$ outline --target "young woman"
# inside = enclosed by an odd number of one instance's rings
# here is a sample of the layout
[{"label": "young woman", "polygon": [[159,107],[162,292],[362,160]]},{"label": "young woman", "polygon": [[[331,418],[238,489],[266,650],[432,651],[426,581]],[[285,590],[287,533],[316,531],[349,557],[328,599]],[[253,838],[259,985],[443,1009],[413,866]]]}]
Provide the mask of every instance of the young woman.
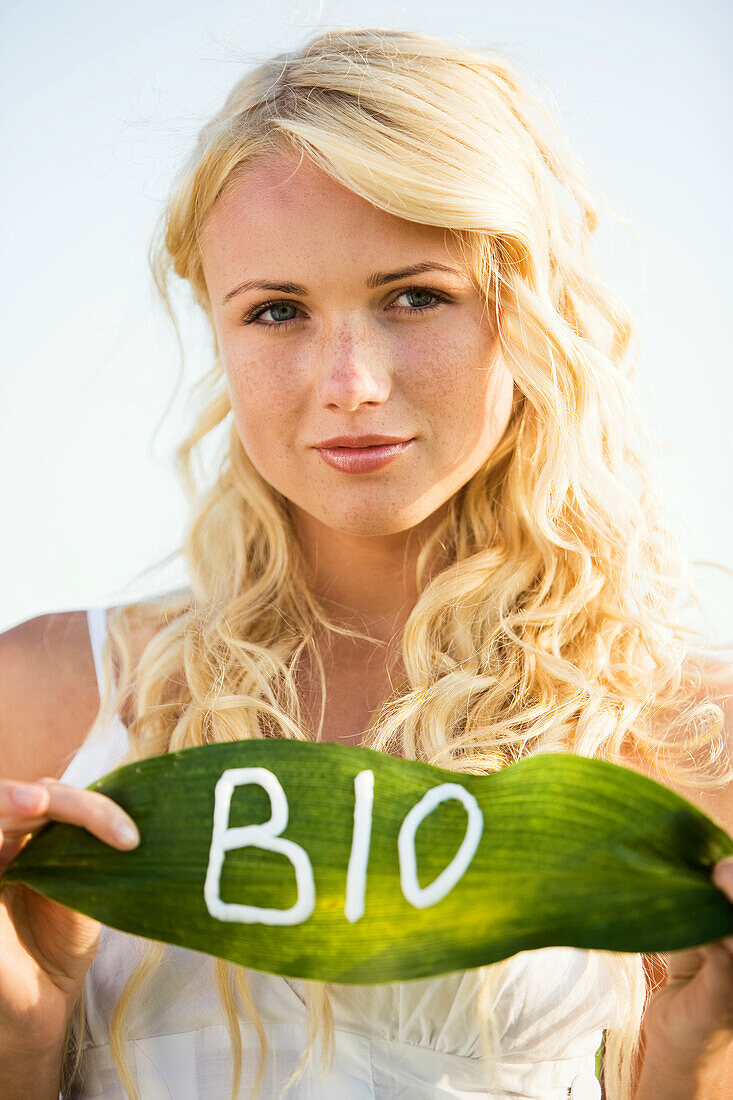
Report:
[{"label": "young woman", "polygon": [[[592,273],[585,253],[598,213],[553,116],[501,58],[409,32],[361,29],[330,32],[245,74],[207,125],[173,189],[153,255],[153,272],[167,305],[169,276],[185,279],[213,329],[213,364],[197,392],[199,415],[177,455],[193,508],[184,546],[191,586],[132,605],[36,617],[2,637],[1,867],[46,820],[74,821],[114,846],[120,807],[83,787],[121,763],[194,745],[263,736],[340,741],[475,774],[490,773],[536,751],[566,751],[627,764],[673,786],[732,829],[730,725],[724,712],[733,670],[693,644],[674,603],[689,582],[686,563],[663,522],[638,442],[647,438],[626,361],[634,329],[625,308]],[[717,1098],[733,1067],[733,946],[727,940],[665,958],[558,947],[521,953],[497,965],[420,981],[368,987],[291,980],[122,934],[15,884],[0,896],[0,1080],[3,1097],[177,1097],[499,1097],[587,1100],[600,1096],[594,1057],[604,1037],[604,1094],[614,1100]],[[197,447],[218,429],[222,445],[214,473],[198,485],[192,469]],[[723,864],[716,866],[715,883],[733,899]],[[320,1040],[323,1065],[310,1058]]]}]

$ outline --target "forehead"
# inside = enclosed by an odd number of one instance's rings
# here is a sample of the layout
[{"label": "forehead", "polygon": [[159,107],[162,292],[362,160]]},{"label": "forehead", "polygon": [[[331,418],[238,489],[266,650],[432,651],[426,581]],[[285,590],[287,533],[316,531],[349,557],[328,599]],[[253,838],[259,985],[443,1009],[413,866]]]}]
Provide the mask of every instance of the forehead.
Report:
[{"label": "forehead", "polygon": [[320,254],[347,251],[350,263],[359,255],[370,262],[383,257],[386,249],[396,258],[404,258],[408,251],[412,260],[450,256],[448,235],[445,229],[408,221],[380,209],[342,185],[305,158],[301,160],[295,155],[274,154],[237,173],[228,181],[205,220],[199,237],[205,266],[211,270],[233,261],[241,263],[246,257],[315,257]]}]

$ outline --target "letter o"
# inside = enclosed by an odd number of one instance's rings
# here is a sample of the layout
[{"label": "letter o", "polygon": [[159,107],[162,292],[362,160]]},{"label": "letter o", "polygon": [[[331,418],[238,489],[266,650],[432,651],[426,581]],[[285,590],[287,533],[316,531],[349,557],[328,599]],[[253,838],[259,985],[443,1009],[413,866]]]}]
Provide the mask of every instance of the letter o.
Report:
[{"label": "letter o", "polygon": [[[476,798],[461,785],[454,783],[444,783],[429,790],[423,797],[407,814],[400,829],[398,841],[401,887],[405,899],[416,908],[425,908],[443,899],[461,878],[472,861],[483,830],[483,816]],[[415,836],[419,824],[437,805],[449,799],[455,799],[462,803],[468,814],[467,828],[462,843],[451,861],[432,883],[422,889],[419,884],[417,876],[417,864],[415,848]]]}]

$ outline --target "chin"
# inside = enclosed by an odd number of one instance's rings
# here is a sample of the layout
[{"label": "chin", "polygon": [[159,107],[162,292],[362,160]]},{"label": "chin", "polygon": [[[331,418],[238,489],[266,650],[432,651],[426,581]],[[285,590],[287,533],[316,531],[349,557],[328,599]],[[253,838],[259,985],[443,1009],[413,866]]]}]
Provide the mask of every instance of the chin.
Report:
[{"label": "chin", "polygon": [[384,537],[404,533],[417,526],[424,517],[416,517],[392,516],[384,509],[374,516],[363,516],[358,519],[337,517],[318,517],[324,525],[343,534],[359,537]]}]

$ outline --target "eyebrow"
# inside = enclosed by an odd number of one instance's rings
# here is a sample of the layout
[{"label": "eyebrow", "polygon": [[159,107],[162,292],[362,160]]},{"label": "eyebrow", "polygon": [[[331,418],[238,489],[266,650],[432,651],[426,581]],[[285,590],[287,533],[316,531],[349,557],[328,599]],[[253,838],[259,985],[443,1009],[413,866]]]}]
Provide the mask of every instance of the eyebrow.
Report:
[{"label": "eyebrow", "polygon": [[[414,264],[399,270],[391,272],[376,272],[369,275],[366,281],[366,286],[371,289],[403,278],[433,270],[440,270],[459,275],[463,274],[456,269],[436,261],[428,262],[427,261]],[[224,296],[222,304],[226,303],[236,296],[246,291],[257,289],[271,290],[306,296],[308,292],[306,287],[300,284],[289,282],[276,282],[256,280],[249,280],[237,285]]]}]

